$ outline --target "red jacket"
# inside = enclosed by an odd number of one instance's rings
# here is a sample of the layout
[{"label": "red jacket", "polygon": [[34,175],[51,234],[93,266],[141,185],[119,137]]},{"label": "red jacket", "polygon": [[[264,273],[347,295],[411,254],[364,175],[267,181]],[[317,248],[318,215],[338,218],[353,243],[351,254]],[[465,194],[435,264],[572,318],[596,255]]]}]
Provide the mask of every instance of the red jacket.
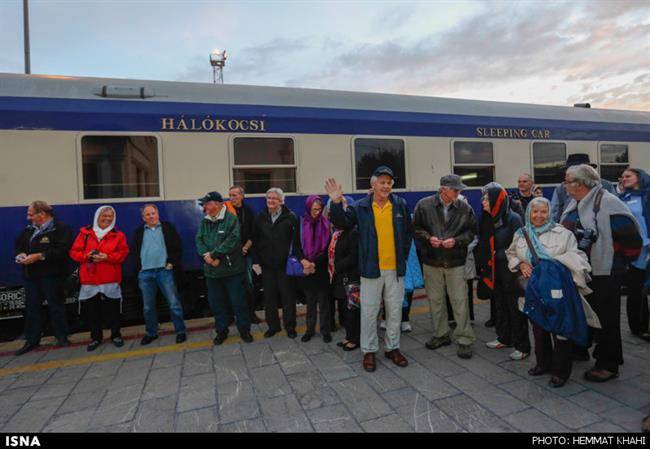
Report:
[{"label": "red jacket", "polygon": [[[113,229],[99,242],[91,226],[81,229],[70,250],[69,255],[76,262],[80,264],[79,276],[81,284],[94,285],[98,285],[112,283],[120,283],[122,279],[122,264],[127,257],[129,250],[127,243],[126,236],[120,231]],[[88,256],[94,249],[101,253],[105,253],[108,257],[107,261],[97,262],[89,262]]]}]

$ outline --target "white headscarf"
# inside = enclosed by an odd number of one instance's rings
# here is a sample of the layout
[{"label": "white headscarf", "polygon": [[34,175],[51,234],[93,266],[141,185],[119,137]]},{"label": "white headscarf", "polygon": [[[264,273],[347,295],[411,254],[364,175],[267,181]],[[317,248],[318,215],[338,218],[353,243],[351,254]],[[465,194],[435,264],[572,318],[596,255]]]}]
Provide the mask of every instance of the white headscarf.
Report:
[{"label": "white headscarf", "polygon": [[[98,240],[101,241],[105,236],[107,234],[115,227],[116,221],[116,213],[113,207],[109,205],[101,205],[96,211],[94,216],[93,227],[94,232]],[[101,212],[106,209],[109,209],[113,211],[114,217],[113,222],[109,226],[104,229],[100,228],[98,223]]]}]

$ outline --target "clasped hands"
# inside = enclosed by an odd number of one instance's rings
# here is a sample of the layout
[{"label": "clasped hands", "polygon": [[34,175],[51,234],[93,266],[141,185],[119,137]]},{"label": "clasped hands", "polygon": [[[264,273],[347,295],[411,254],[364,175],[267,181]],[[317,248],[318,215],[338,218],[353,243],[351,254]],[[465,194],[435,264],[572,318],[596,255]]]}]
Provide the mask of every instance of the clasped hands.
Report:
[{"label": "clasped hands", "polygon": [[16,263],[23,265],[30,265],[37,262],[41,260],[41,253],[37,253],[28,255],[26,253],[22,253],[18,255],[16,259]]},{"label": "clasped hands", "polygon": [[433,248],[437,248],[442,247],[446,249],[450,249],[454,247],[456,243],[455,239],[451,238],[443,240],[442,240],[437,237],[433,236],[428,239],[430,243]]},{"label": "clasped hands", "polygon": [[210,265],[214,267],[218,267],[220,264],[220,260],[218,259],[213,259],[210,254],[209,252],[208,252],[203,255],[204,262],[208,265]]}]

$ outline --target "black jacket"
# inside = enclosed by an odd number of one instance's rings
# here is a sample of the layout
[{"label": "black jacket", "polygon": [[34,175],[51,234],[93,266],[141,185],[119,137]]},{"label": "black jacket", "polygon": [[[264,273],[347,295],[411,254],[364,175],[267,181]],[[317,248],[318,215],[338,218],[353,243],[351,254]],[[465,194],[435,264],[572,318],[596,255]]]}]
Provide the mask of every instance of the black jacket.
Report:
[{"label": "black jacket", "polygon": [[40,261],[23,267],[26,278],[32,279],[50,276],[67,276],[72,270],[73,264],[69,256],[69,251],[72,245],[73,237],[71,229],[63,223],[55,220],[52,228],[45,232],[37,236],[32,241],[31,237],[34,232],[34,228],[30,225],[19,235],[15,241],[15,255],[22,253],[30,254],[43,253],[45,257],[45,261]]},{"label": "black jacket", "polygon": [[293,243],[293,254],[300,260],[303,256],[300,239],[300,231],[298,217],[283,204],[280,217],[273,223],[269,212],[266,207],[257,215],[253,232],[253,247],[262,267],[285,270],[290,248]]},{"label": "black jacket", "polygon": [[332,293],[335,298],[346,298],[344,287],[344,278],[351,282],[358,282],[360,278],[358,267],[358,231],[354,228],[343,231],[336,242],[334,262],[335,273],[332,282]]},{"label": "black jacket", "polygon": [[[444,212],[444,205],[438,194],[421,199],[417,204],[414,213],[414,224],[416,241],[423,264],[431,266],[449,268],[464,266],[466,262],[468,244],[472,242],[477,231],[476,219],[472,207],[463,201],[457,200],[450,206],[448,219],[445,223]],[[435,236],[443,240],[454,237],[456,243],[453,248],[447,249],[442,247],[433,248],[428,241],[431,236]]]},{"label": "black jacket", "polygon": [[235,208],[240,226],[241,241],[242,247],[248,240],[252,240],[255,222],[255,217],[253,212],[251,208],[242,201],[242,208]]},{"label": "black jacket", "polygon": [[[172,263],[177,284],[183,280],[182,259],[183,248],[182,247],[182,240],[176,229],[171,223],[161,220],[161,225],[164,238],[167,255],[167,263]],[[135,230],[130,248],[133,256],[135,259],[136,273],[139,273],[141,269],[141,251],[143,242],[144,230],[144,223]]]},{"label": "black jacket", "polygon": [[505,292],[511,294],[520,293],[520,287],[516,280],[517,275],[509,270],[507,258],[505,252],[512,242],[516,231],[523,226],[522,220],[518,214],[510,209],[504,220],[496,224],[495,234],[495,275],[496,281]]}]

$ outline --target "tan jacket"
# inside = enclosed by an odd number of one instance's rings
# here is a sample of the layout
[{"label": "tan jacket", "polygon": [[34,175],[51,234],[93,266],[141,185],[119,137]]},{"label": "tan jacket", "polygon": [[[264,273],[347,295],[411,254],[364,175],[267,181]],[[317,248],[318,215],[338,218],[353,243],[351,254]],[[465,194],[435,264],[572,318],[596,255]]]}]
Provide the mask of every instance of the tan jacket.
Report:
[{"label": "tan jacket", "polygon": [[[586,284],[592,280],[589,275],[591,268],[586,254],[577,248],[577,243],[574,234],[559,224],[549,231],[538,237],[549,255],[560,262],[570,270],[574,281],[582,297],[582,301],[588,324],[592,327],[600,328],[597,317],[583,296],[593,292]],[[510,246],[506,251],[509,269],[513,272],[518,272],[520,263],[526,261],[528,246],[525,238],[516,233]]]}]

